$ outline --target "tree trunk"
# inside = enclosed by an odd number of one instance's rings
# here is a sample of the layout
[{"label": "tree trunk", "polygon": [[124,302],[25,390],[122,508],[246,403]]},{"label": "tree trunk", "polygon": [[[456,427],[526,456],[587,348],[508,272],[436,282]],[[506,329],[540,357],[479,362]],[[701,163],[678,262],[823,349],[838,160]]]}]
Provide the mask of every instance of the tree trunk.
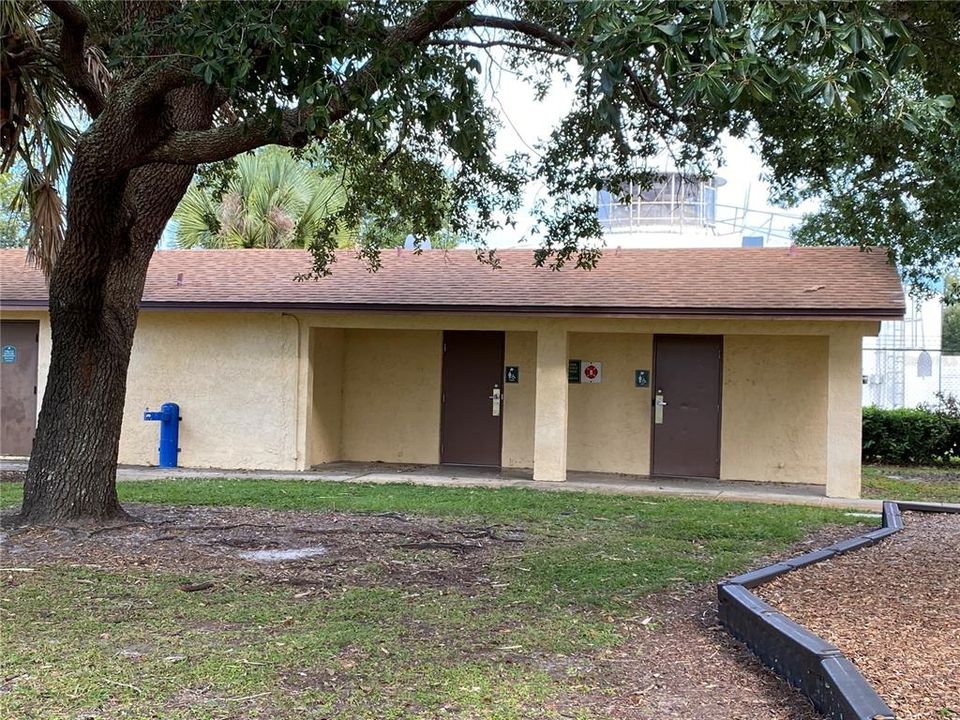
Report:
[{"label": "tree trunk", "polygon": [[116,489],[116,469],[129,361],[148,264],[166,224],[183,195],[195,170],[193,166],[149,165],[106,181],[97,171],[97,161],[106,148],[78,146],[70,176],[67,233],[50,278],[49,303],[53,353],[25,484],[21,517],[31,523],[59,523],[83,520],[99,521],[126,515],[119,504]]}]

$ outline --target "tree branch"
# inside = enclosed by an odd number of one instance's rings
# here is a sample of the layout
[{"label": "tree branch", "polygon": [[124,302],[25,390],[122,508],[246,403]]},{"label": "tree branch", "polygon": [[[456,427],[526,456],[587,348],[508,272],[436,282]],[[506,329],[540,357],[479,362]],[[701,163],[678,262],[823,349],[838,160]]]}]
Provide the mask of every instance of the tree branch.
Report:
[{"label": "tree branch", "polygon": [[221,161],[268,144],[303,147],[311,137],[323,138],[326,133],[322,131],[308,134],[304,123],[311,111],[305,112],[298,109],[290,109],[283,112],[280,123],[276,123],[264,116],[221,127],[204,130],[175,132],[163,143],[138,160],[138,165],[160,162],[172,164],[197,164]]},{"label": "tree branch", "polygon": [[[195,164],[220,161],[267,144],[278,144],[302,148],[311,138],[324,138],[328,128],[321,128],[309,133],[306,122],[315,111],[313,106],[289,109],[283,112],[280,123],[265,115],[230,126],[198,131],[175,132],[162,144],[141,158],[138,164],[159,162],[175,164]],[[369,61],[343,85],[339,94],[341,99],[329,107],[327,127],[342,119],[356,108],[350,97],[367,97],[377,89],[381,81],[397,70],[392,64],[401,62],[401,48],[421,44],[430,34],[446,25],[476,0],[451,0],[447,2],[426,2],[407,24],[395,28],[379,46]],[[371,71],[371,67],[379,67],[379,72]]]},{"label": "tree branch", "polygon": [[484,49],[496,47],[507,47],[560,56],[568,56],[569,52],[559,48],[542,44],[539,45],[507,40],[500,40],[478,41],[456,38],[438,38],[430,40],[426,44],[432,46],[465,47]]},{"label": "tree branch", "polygon": [[494,16],[470,14],[462,18],[457,18],[448,23],[445,29],[470,28],[482,27],[503,30],[520,34],[537,39],[551,46],[564,49],[569,52],[573,50],[572,43],[565,37],[533,22],[517,19]]},{"label": "tree branch", "polygon": [[88,27],[87,17],[77,4],[71,0],[43,0],[51,12],[61,19],[63,26],[60,36],[59,53],[59,63],[70,86],[76,93],[90,115],[95,118],[103,111],[105,99],[93,77],[87,67],[85,40]]},{"label": "tree branch", "polygon": [[[538,24],[528,21],[517,19],[483,15],[470,15],[456,19],[448,24],[448,28],[474,28],[483,27],[504,30],[536,39],[549,46],[569,55],[573,53],[573,43],[567,38]],[[632,68],[627,65],[626,71],[633,87],[645,104],[673,121],[679,120],[677,114],[657,100]],[[479,46],[503,44],[529,50],[547,52],[546,48],[523,43],[512,44],[506,41],[490,41]],[[450,39],[443,41],[431,41],[438,44],[471,45],[466,40]]]},{"label": "tree branch", "polygon": [[626,64],[624,68],[634,88],[639,94],[644,103],[649,107],[658,111],[670,120],[677,123],[679,116],[673,110],[659,102],[651,95],[649,90],[636,73],[633,68]]}]

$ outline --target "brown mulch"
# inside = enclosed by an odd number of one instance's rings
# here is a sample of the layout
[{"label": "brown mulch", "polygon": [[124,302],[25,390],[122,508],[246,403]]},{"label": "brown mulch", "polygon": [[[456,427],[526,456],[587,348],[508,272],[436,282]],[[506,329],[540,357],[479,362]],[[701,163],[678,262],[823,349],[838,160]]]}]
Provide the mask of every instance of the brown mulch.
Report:
[{"label": "brown mulch", "polygon": [[905,513],[905,529],[873,546],[784,575],[757,589],[758,594],[793,619],[837,646],[851,659],[901,720],[917,720],[960,716],[960,514]]}]

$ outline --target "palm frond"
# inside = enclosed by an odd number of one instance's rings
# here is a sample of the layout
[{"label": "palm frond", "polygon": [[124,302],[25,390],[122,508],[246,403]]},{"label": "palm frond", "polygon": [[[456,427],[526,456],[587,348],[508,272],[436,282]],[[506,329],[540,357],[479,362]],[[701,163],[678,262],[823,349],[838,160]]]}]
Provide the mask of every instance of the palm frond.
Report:
[{"label": "palm frond", "polygon": [[340,244],[356,243],[357,230],[332,223],[332,217],[344,208],[347,198],[344,178],[341,174],[323,175],[298,159],[287,149],[275,147],[237,157],[236,171],[222,196],[217,201],[210,191],[192,186],[174,215],[177,224],[177,241],[182,247],[299,248],[307,247],[322,235],[329,235],[331,227],[335,228],[335,240]]},{"label": "palm frond", "polygon": [[173,216],[176,225],[175,238],[176,244],[182,248],[193,248],[197,247],[210,248],[220,246],[221,224],[217,207],[207,193],[192,185],[185,194]]},{"label": "palm frond", "polygon": [[37,265],[48,277],[56,261],[56,259],[63,244],[65,211],[63,203],[57,190],[44,174],[34,170],[26,172],[17,201],[17,207],[29,209],[30,223],[27,229],[28,260]]},{"label": "palm frond", "polygon": [[[49,275],[64,240],[64,204],[60,194],[62,180],[71,161],[79,134],[80,104],[59,67],[50,59],[57,56],[59,30],[45,6],[37,0],[16,0],[3,3],[3,11],[0,15],[0,52],[2,59],[0,122],[0,171],[8,171],[17,161],[25,168],[16,204],[30,213],[30,222],[27,233],[30,260]],[[100,51],[92,48],[88,53],[89,66],[103,89],[109,85],[109,75]]]}]

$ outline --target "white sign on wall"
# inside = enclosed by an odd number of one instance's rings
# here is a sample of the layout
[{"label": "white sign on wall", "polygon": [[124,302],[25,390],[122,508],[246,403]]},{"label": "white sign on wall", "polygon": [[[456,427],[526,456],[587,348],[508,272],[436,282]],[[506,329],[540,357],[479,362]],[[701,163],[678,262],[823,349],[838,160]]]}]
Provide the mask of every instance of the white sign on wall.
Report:
[{"label": "white sign on wall", "polygon": [[600,383],[602,375],[602,363],[597,361],[582,361],[581,366],[581,383]]}]

